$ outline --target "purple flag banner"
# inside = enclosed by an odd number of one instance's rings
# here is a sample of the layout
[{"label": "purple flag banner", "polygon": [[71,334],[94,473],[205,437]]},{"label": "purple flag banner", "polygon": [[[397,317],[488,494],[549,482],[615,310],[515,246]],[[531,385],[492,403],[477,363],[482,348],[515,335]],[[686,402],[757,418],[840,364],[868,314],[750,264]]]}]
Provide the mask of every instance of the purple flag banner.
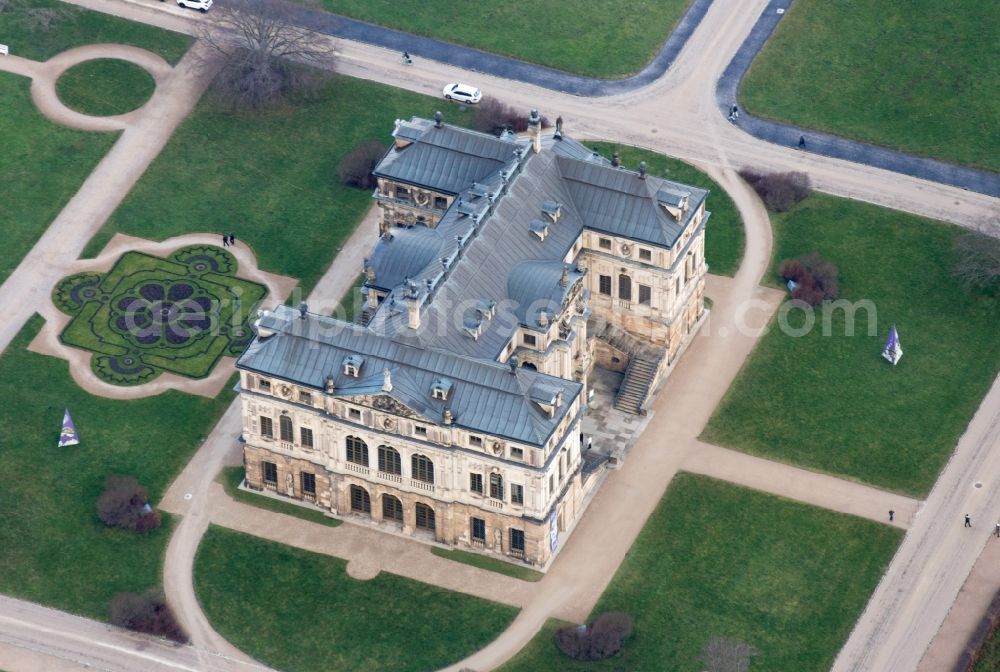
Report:
[{"label": "purple flag banner", "polygon": [[882,353],[882,357],[894,365],[898,363],[903,353],[899,340],[898,334],[895,324],[890,329],[889,335]]},{"label": "purple flag banner", "polygon": [[73,421],[68,410],[69,409],[65,409],[62,427],[58,444],[58,447],[70,446],[79,444],[80,440]]}]

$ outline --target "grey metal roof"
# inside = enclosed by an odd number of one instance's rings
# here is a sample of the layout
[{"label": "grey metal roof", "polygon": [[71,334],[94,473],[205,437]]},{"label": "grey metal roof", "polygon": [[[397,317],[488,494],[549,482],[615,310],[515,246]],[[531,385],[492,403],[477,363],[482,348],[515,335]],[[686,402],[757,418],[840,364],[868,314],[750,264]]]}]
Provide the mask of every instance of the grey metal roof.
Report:
[{"label": "grey metal roof", "polygon": [[443,242],[438,230],[419,225],[408,228],[396,227],[376,245],[369,260],[369,266],[375,270],[375,279],[367,284],[380,289],[389,290],[401,284],[407,279],[415,276],[433,262],[439,262],[438,254]]},{"label": "grey metal roof", "polygon": [[439,129],[430,120],[414,119],[409,122],[399,122],[394,135],[410,141],[405,147],[392,147],[373,172],[376,175],[454,195],[469,187],[472,182],[483,180],[507,165],[518,161],[529,145],[526,141],[501,138],[444,124]]},{"label": "grey metal roof", "polygon": [[[455,425],[472,431],[501,436],[540,447],[548,440],[582,389],[582,384],[526,369],[510,369],[507,365],[464,357],[434,348],[413,347],[376,334],[372,330],[332,318],[309,314],[302,318],[296,309],[280,306],[259,318],[258,327],[265,336],[257,336],[237,362],[237,368],[276,377],[319,390],[324,390],[327,375],[333,375],[336,396],[347,397],[365,394],[388,394],[434,424],[443,424],[443,411],[449,408]],[[562,392],[563,403],[551,418],[532,401],[532,386],[537,383]],[[344,375],[343,362],[349,356],[362,357],[363,362],[358,378]],[[433,399],[432,388],[443,378],[452,384],[446,400]],[[385,368],[390,370],[392,389],[388,393],[383,391]]]}]

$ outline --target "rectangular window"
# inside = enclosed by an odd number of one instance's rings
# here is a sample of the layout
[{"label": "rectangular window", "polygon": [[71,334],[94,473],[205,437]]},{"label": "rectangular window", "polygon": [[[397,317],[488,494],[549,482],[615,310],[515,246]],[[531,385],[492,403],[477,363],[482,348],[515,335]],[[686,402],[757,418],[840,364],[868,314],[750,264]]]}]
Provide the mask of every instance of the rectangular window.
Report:
[{"label": "rectangular window", "polygon": [[521,448],[511,447],[510,452],[510,457],[513,459],[523,460],[524,456],[524,450]]},{"label": "rectangular window", "polygon": [[262,462],[263,472],[263,478],[265,482],[274,484],[277,483],[277,467],[275,463],[269,462]]},{"label": "rectangular window", "polygon": [[641,285],[638,286],[639,290],[639,304],[649,305],[651,302],[651,289],[649,286]]},{"label": "rectangular window", "polygon": [[523,334],[522,338],[524,345],[531,347],[535,347],[537,343],[536,336],[529,334]]},{"label": "rectangular window", "polygon": [[438,209],[446,209],[448,206],[447,197],[437,196],[435,199],[435,207]]},{"label": "rectangular window", "polygon": [[646,261],[652,261],[652,251],[648,249],[643,248],[639,248],[639,259]]},{"label": "rectangular window", "polygon": [[349,417],[352,419],[361,419],[361,412],[359,409],[351,408],[349,410]]},{"label": "rectangular window", "polygon": [[471,520],[471,531],[472,539],[477,541],[484,542],[486,538],[486,527],[485,520],[473,517]]},{"label": "rectangular window", "polygon": [[304,493],[315,495],[316,492],[315,477],[314,473],[305,472],[301,472],[301,488]]},{"label": "rectangular window", "polygon": [[609,250],[612,249],[612,242],[610,239],[601,237],[603,238],[599,238],[599,246],[601,249],[605,249]]},{"label": "rectangular window", "polygon": [[313,430],[304,427],[300,429],[301,446],[308,448],[314,448],[313,434]]},{"label": "rectangular window", "polygon": [[503,478],[498,474],[494,473],[490,475],[490,498],[498,500],[504,500],[504,491]]},{"label": "rectangular window", "polygon": [[312,405],[312,396],[310,392],[300,391],[298,397],[300,403],[308,405]]},{"label": "rectangular window", "polygon": [[599,290],[600,294],[610,296],[612,292],[612,280],[611,276],[603,275],[599,275]]},{"label": "rectangular window", "polygon": [[403,200],[410,200],[411,196],[410,189],[400,186],[396,186],[396,198]]},{"label": "rectangular window", "polygon": [[269,380],[263,379],[261,377],[258,381],[258,389],[264,392],[270,392],[271,388],[271,384]]},{"label": "rectangular window", "polygon": [[268,437],[273,438],[274,434],[273,429],[273,419],[265,416],[260,416],[260,433],[264,436]]},{"label": "rectangular window", "polygon": [[426,438],[427,434],[427,427],[417,425],[414,428],[415,433],[418,437],[422,437]]},{"label": "rectangular window", "polygon": [[470,473],[470,491],[480,494],[483,494],[483,475],[478,473]]},{"label": "rectangular window", "polygon": [[481,436],[470,435],[469,438],[469,444],[474,447],[481,448],[483,445],[483,440]]},{"label": "rectangular window", "polygon": [[289,443],[293,442],[293,424],[290,418],[286,415],[281,415],[279,418],[279,429],[281,440]]},{"label": "rectangular window", "polygon": [[549,480],[549,489],[550,495],[556,494],[555,493],[555,486],[554,475],[550,475]]},{"label": "rectangular window", "polygon": [[511,484],[511,502],[514,504],[523,504],[523,486],[518,484]]},{"label": "rectangular window", "polygon": [[511,551],[515,551],[523,553],[525,549],[525,538],[524,531],[519,529],[511,528],[510,531],[510,547]]}]

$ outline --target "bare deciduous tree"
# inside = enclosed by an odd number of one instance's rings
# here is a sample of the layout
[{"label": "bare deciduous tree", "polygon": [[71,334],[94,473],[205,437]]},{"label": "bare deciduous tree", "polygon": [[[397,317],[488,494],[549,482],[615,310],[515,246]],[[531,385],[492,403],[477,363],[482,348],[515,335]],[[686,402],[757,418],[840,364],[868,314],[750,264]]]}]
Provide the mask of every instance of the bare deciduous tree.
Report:
[{"label": "bare deciduous tree", "polygon": [[296,7],[282,0],[229,0],[219,10],[214,24],[206,23],[199,35],[209,47],[209,62],[219,70],[214,83],[217,92],[232,106],[247,109],[256,109],[313,86],[324,70],[332,69],[334,59],[332,43],[327,37],[301,26],[298,22],[299,13]]},{"label": "bare deciduous tree", "polygon": [[980,226],[961,235],[955,241],[956,260],[954,273],[966,288],[975,288],[984,289],[1000,285],[1000,219],[990,225]]},{"label": "bare deciduous tree", "polygon": [[748,672],[750,668],[750,658],[758,654],[757,650],[742,641],[721,637],[714,637],[704,648],[700,659],[706,666],[707,672]]}]

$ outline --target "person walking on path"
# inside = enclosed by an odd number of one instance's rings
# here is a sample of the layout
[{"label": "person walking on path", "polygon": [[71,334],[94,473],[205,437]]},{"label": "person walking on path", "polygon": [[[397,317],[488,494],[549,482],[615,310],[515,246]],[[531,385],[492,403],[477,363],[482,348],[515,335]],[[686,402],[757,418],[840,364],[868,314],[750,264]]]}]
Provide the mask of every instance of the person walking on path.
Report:
[{"label": "person walking on path", "polygon": [[806,141],[803,135],[800,135],[800,137],[798,143],[798,148],[800,149],[804,149],[806,145]]},{"label": "person walking on path", "polygon": [[229,236],[225,234],[222,235],[222,240],[224,247],[228,247],[229,245]]},{"label": "person walking on path", "polygon": [[971,523],[971,519],[969,514],[965,514],[964,521],[964,527],[968,528],[972,527]]},{"label": "person walking on path", "polygon": [[892,510],[890,509],[888,513],[890,523],[891,522],[893,522],[894,518],[894,510]]},{"label": "person walking on path", "polygon": [[234,233],[230,233],[229,236],[229,245],[231,246],[235,245],[236,237]]}]

